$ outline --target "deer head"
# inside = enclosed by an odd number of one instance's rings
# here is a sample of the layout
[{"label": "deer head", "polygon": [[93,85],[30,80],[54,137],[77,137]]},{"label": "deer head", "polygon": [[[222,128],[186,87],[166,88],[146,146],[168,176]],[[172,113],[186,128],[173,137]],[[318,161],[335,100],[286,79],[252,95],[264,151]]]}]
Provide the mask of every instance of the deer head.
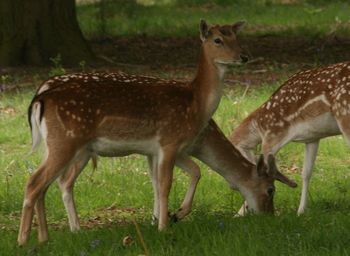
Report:
[{"label": "deer head", "polygon": [[244,26],[244,22],[240,21],[232,25],[225,25],[221,26],[217,25],[209,26],[207,24],[204,20],[201,20],[200,25],[200,37],[203,43],[203,48],[205,52],[208,52],[207,57],[209,59],[215,63],[215,65],[219,66],[231,64],[236,64],[247,61],[247,58],[241,54],[241,49],[238,43],[236,36],[237,32]]}]

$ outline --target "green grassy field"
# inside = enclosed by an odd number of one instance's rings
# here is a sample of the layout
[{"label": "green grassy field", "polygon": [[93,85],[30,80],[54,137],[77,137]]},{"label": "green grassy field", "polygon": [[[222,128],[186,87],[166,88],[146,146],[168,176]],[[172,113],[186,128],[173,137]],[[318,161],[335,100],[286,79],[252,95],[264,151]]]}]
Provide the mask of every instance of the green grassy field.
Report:
[{"label": "green grassy field", "polygon": [[88,38],[108,35],[113,36],[130,36],[145,35],[162,37],[169,36],[190,36],[197,35],[198,22],[202,17],[210,22],[221,23],[230,23],[240,20],[247,20],[247,25],[243,33],[250,34],[279,34],[309,37],[322,36],[332,33],[349,35],[349,13],[350,3],[346,1],[297,1],[293,4],[277,4],[272,1],[215,1],[219,4],[203,4],[209,1],[175,1],[153,1],[157,3],[168,2],[168,4],[157,4],[150,6],[137,5],[131,1],[107,1],[103,8],[98,4],[78,6],[78,19],[83,32]]},{"label": "green grassy field", "polygon": [[[75,234],[70,233],[60,193],[56,184],[51,185],[46,197],[47,215],[49,223],[50,241],[42,246],[37,244],[35,226],[28,246],[17,248],[16,239],[25,182],[40,162],[40,152],[28,157],[31,140],[27,123],[26,110],[35,89],[25,89],[20,92],[5,93],[0,95],[0,241],[1,255],[142,255],[144,252],[132,221],[134,217],[139,224],[147,246],[152,255],[350,255],[350,238],[347,233],[350,228],[350,207],[349,150],[340,136],[322,140],[310,189],[310,203],[307,213],[301,217],[295,216],[301,190],[300,173],[303,156],[303,144],[289,144],[278,154],[278,162],[282,171],[298,181],[299,187],[294,190],[278,183],[275,201],[278,216],[251,216],[240,218],[233,218],[243,201],[239,193],[229,189],[223,178],[201,164],[202,176],[195,198],[193,211],[186,219],[169,227],[165,232],[159,233],[155,227],[150,225],[153,200],[152,186],[147,173],[147,164],[144,157],[134,155],[126,158],[100,158],[98,170],[92,175],[92,169],[89,165],[79,178],[75,190],[78,211],[82,222],[82,231]],[[227,135],[246,115],[268,98],[278,85],[274,84],[252,89],[242,98],[244,88],[228,89],[214,118]],[[173,212],[178,208],[184,195],[189,179],[185,174],[178,170],[174,174],[174,182],[170,198],[170,208]],[[134,239],[134,243],[128,247],[122,246],[122,238],[128,235]]]},{"label": "green grassy field", "polygon": [[[275,200],[276,216],[249,216],[242,218],[233,218],[244,201],[237,191],[231,191],[222,177],[201,164],[202,176],[196,194],[192,213],[181,222],[170,225],[166,232],[160,232],[150,224],[153,204],[153,194],[145,157],[134,155],[123,158],[100,158],[98,170],[93,174],[91,165],[87,166],[76,183],[75,194],[82,230],[74,234],[69,231],[68,222],[57,184],[51,186],[46,196],[46,202],[50,241],[40,246],[37,242],[37,233],[34,225],[29,244],[18,249],[16,241],[25,183],[40,162],[42,150],[30,156],[31,141],[27,118],[27,107],[39,82],[46,77],[46,71],[28,71],[23,68],[25,74],[1,76],[1,83],[15,85],[20,89],[0,93],[0,255],[145,255],[132,220],[136,219],[151,255],[304,255],[350,255],[350,194],[349,149],[340,136],[324,139],[321,143],[311,182],[308,210],[305,215],[297,218],[296,213],[301,192],[301,170],[303,158],[303,144],[289,144],[281,150],[277,157],[281,171],[297,181],[298,188],[292,189],[278,183]],[[224,23],[243,19],[249,21],[243,33],[255,36],[269,34],[290,35],[311,39],[316,36],[326,37],[331,33],[349,36],[349,13],[350,5],[348,1],[297,1],[293,4],[273,4],[281,1],[245,1],[215,0],[213,4],[203,4],[204,0],[179,0],[177,4],[172,0],[158,0],[166,4],[136,7],[130,1],[108,2],[105,11],[105,35],[101,34],[101,27],[98,5],[78,5],[78,18],[83,32],[89,39],[102,36],[130,37],[144,35],[155,37],[174,37],[197,36],[198,19],[205,18],[208,22]],[[227,136],[240,121],[269,97],[280,84],[270,83],[251,88],[244,94],[245,88],[232,86],[226,90],[219,108],[214,118]],[[174,181],[170,198],[170,209],[173,213],[180,206],[190,179],[178,168],[174,175]],[[189,70],[168,70],[152,69],[147,71],[165,78],[174,77],[188,79]],[[275,70],[280,79],[285,79],[286,71],[300,68],[301,62]],[[122,241],[129,234],[135,242],[130,246],[124,247]],[[272,61],[259,70],[274,68]],[[243,77],[246,67],[234,74]],[[246,71],[253,74],[254,66]]]}]

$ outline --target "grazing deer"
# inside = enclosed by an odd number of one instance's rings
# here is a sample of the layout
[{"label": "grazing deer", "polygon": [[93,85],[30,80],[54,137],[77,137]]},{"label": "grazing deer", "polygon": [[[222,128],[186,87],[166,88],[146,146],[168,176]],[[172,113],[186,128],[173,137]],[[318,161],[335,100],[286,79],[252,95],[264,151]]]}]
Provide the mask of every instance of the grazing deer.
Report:
[{"label": "grazing deer", "polygon": [[313,166],[316,158],[319,143],[320,139],[330,136],[341,134],[345,137],[346,141],[350,143],[350,68],[350,63],[339,63],[327,67],[298,72],[290,78],[260,107],[243,120],[241,124],[235,129],[230,137],[231,142],[241,151],[243,155],[254,161],[254,156],[253,151],[258,144],[262,143],[262,153],[266,157],[270,154],[275,154],[286,144],[291,141],[305,143],[305,148],[304,163],[302,173],[303,185],[301,199],[298,211],[299,215],[305,212],[307,201],[307,194]]},{"label": "grazing deer", "polygon": [[[189,213],[191,208],[193,196],[196,187],[196,183],[200,179],[196,179],[200,174],[198,167],[189,156],[190,155],[200,160],[223,177],[232,189],[239,190],[242,195],[248,202],[251,205],[250,210],[257,213],[262,212],[269,213],[273,213],[274,209],[273,204],[273,198],[275,189],[274,184],[275,179],[291,187],[295,187],[296,183],[285,176],[277,169],[273,155],[269,155],[265,164],[263,156],[260,157],[256,165],[252,163],[242,155],[238,149],[226,138],[224,134],[216,124],[212,118],[208,125],[200,134],[193,144],[186,152],[187,155],[183,155],[180,164],[177,165],[191,174],[191,181],[182,206],[174,217],[178,219],[185,217],[184,213]],[[191,198],[186,205],[186,198]]]},{"label": "grazing deer", "polygon": [[168,197],[172,183],[173,169],[176,159],[195,139],[208,122],[218,106],[222,93],[222,82],[227,66],[242,61],[241,50],[237,42],[236,33],[243,23],[239,22],[233,25],[209,26],[202,20],[200,26],[200,35],[202,43],[197,74],[190,84],[147,77],[122,74],[100,74],[96,73],[62,76],[46,81],[47,86],[43,85],[31,102],[29,109],[29,119],[31,126],[34,149],[43,138],[46,150],[46,155],[41,165],[30,178],[26,186],[18,242],[22,246],[29,238],[35,208],[38,219],[38,233],[39,241],[46,241],[48,236],[44,202],[45,194],[49,186],[56,178],[60,178],[73,165],[79,162],[79,167],[83,168],[88,160],[95,155],[108,156],[123,156],[135,153],[146,155],[151,159],[158,189],[159,205],[159,217],[158,230],[164,230],[168,220]]}]

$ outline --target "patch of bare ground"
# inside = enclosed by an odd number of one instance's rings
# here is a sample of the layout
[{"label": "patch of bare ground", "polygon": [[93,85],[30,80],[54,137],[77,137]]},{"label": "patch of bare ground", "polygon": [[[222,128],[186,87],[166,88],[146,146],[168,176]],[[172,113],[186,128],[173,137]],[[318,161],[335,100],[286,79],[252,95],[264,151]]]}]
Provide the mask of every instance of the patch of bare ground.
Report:
[{"label": "patch of bare ground", "polygon": [[[243,66],[234,68],[229,74],[226,81],[227,85],[247,85],[258,86],[282,80],[298,70],[350,60],[350,38],[331,35],[322,38],[318,38],[272,35],[256,36],[243,35],[240,39],[242,48],[250,57],[250,62]],[[97,62],[92,66],[86,67],[85,71],[101,71],[112,72],[118,70],[138,74],[144,74],[184,80],[190,80],[194,74],[199,53],[200,41],[198,37],[185,37],[177,38],[173,37],[161,38],[143,36],[132,37],[122,37],[98,39],[91,40],[91,45],[98,58]],[[50,68],[23,67],[15,68],[0,68],[0,78],[7,76],[14,79],[7,81],[0,80],[0,92],[26,87],[38,87],[42,81],[49,77]],[[82,68],[70,68],[66,72],[80,72]]]},{"label": "patch of bare ground", "polygon": [[[91,43],[97,55],[104,57],[112,63],[124,63],[157,68],[166,66],[187,67],[194,67],[199,51],[200,41],[198,37],[175,38],[157,38],[145,36],[138,36],[140,37],[128,38],[124,37],[120,38],[109,38],[101,40],[93,40]],[[261,58],[267,62],[267,64],[271,63],[302,65],[308,64],[311,65],[315,63],[326,64],[350,59],[350,38],[342,38],[332,35],[322,38],[296,37],[292,37],[276,35],[265,35],[261,36],[242,36],[240,41],[242,46],[252,59]]]},{"label": "patch of bare ground", "polygon": [[[246,65],[234,70],[233,74],[228,76],[227,82],[230,84],[244,84],[259,85],[273,82],[283,79],[298,70],[344,61],[350,60],[350,38],[342,37],[331,35],[321,38],[299,37],[272,35],[265,35],[263,36],[242,36],[240,41],[243,49],[250,57],[250,62]],[[174,38],[157,38],[146,36],[140,36],[132,38],[109,38],[102,40],[93,40],[91,43],[97,55],[112,65],[117,65],[126,69],[135,68],[152,74],[154,73],[165,72],[171,77],[188,80],[193,75],[198,57],[200,44],[200,40],[196,37]]]},{"label": "patch of bare ground", "polygon": [[[93,216],[85,217],[80,217],[80,226],[85,229],[101,228],[105,228],[107,227],[128,225],[132,223],[132,219],[134,218],[141,222],[148,221],[143,218],[143,216],[148,216],[143,208],[138,209],[134,208],[118,208],[113,205],[106,208],[102,208],[95,211],[94,212]],[[56,221],[48,220],[50,227],[57,230],[67,228],[68,222],[66,218]],[[18,231],[18,226],[11,224],[0,224],[0,230],[5,230]],[[20,217],[19,213],[12,213],[7,217],[10,219],[15,220],[15,224],[19,221]],[[34,227],[37,227],[37,221],[35,218]]]}]

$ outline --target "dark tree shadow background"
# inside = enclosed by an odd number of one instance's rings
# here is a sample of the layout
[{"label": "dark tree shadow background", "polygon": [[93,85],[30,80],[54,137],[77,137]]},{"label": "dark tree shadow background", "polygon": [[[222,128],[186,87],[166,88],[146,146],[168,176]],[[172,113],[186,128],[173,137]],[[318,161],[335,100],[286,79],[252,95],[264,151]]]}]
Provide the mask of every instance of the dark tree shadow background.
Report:
[{"label": "dark tree shadow background", "polygon": [[240,43],[251,59],[248,65],[234,70],[235,77],[228,80],[254,84],[268,83],[287,76],[297,70],[349,60],[350,54],[350,2],[343,0],[330,1],[322,0],[213,0],[209,1],[201,0],[56,0],[49,1],[41,0],[33,3],[22,0],[2,0],[0,4],[0,71],[2,85],[19,81],[38,84],[31,78],[36,74],[44,79],[49,75],[60,74],[55,71],[67,72],[97,70],[112,70],[119,69],[136,73],[164,73],[162,75],[188,80],[196,64],[200,41],[198,37],[198,22],[201,17],[213,23],[227,23],[243,19],[247,21],[246,27],[240,35]]}]

